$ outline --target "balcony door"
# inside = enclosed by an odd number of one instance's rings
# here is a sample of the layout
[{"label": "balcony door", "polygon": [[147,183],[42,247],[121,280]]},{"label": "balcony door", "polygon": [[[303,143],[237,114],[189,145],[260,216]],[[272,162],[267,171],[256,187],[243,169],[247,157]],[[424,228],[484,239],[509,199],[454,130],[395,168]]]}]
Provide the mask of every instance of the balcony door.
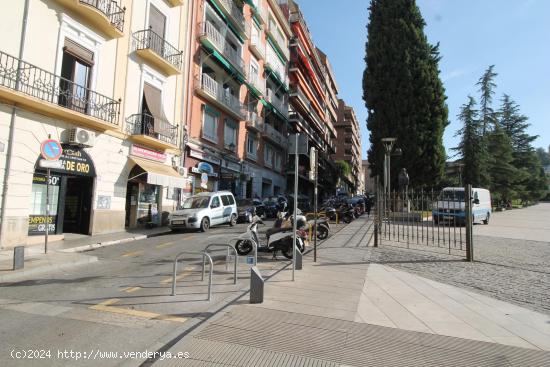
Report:
[{"label": "balcony door", "polygon": [[60,93],[58,103],[63,106],[72,109],[81,113],[88,114],[89,87],[92,67],[94,63],[93,52],[66,38],[63,53],[61,75],[62,78],[59,83]]},{"label": "balcony door", "polygon": [[150,48],[158,54],[164,57],[164,43],[166,28],[166,16],[160,12],[157,8],[150,4],[149,15],[149,26],[150,30],[155,33],[150,35]]}]

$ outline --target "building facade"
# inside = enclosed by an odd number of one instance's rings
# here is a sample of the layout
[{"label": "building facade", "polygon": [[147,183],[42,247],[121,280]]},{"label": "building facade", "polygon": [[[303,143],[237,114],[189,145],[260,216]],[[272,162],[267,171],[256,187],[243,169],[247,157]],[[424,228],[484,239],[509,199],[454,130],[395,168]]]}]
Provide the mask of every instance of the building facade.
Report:
[{"label": "building facade", "polygon": [[350,174],[344,177],[340,185],[340,190],[354,194],[358,191],[360,185],[359,180],[362,170],[362,160],[360,132],[357,118],[352,107],[346,105],[342,99],[338,100],[338,118],[335,126],[337,131],[336,150],[334,157],[335,161],[344,161],[350,166]]},{"label": "building facade", "polygon": [[[0,248],[33,242],[45,233],[46,226],[51,234],[60,237],[64,233],[96,234],[122,230],[126,227],[161,224],[164,213],[174,210],[186,181],[178,172],[184,127],[182,120],[186,79],[184,50],[187,42],[188,2],[157,0],[137,1],[125,0],[102,2],[83,0],[26,0],[2,2],[0,15],[3,34],[0,49],[0,139],[6,148],[0,154],[1,219]],[[61,165],[52,169],[48,183],[41,159],[41,143],[49,138],[62,143]],[[50,215],[46,216],[46,190],[50,191]]]}]

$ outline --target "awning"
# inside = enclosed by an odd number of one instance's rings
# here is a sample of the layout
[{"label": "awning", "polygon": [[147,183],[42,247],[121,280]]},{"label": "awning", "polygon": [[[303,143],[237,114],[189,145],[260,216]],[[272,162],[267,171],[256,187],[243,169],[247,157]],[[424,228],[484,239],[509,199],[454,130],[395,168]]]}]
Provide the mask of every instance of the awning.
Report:
[{"label": "awning", "polygon": [[147,172],[147,184],[158,185],[176,188],[180,188],[185,187],[187,180],[179,175],[173,168],[160,163],[158,163],[134,157],[129,157],[129,161],[137,165]]}]

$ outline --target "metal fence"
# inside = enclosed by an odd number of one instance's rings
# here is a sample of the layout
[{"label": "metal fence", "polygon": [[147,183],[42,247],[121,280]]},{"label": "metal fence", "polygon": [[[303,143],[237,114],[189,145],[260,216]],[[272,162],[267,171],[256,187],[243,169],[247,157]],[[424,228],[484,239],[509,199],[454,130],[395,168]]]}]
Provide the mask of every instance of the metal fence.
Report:
[{"label": "metal fence", "polygon": [[181,70],[183,59],[183,51],[180,51],[169,43],[162,37],[156,33],[151,29],[136,31],[133,35],[136,45],[136,50],[149,49],[151,50],[177,69]]},{"label": "metal fence", "polygon": [[116,1],[110,0],[79,0],[80,3],[90,6],[98,10],[102,13],[109,19],[110,23],[120,31],[123,32],[124,22],[125,8],[121,8]]},{"label": "metal fence", "polygon": [[177,125],[171,125],[169,122],[156,117],[143,113],[141,114],[135,114],[128,117],[126,121],[126,130],[128,134],[135,135],[145,135],[173,145],[177,145],[178,127]]},{"label": "metal fence", "polygon": [[378,185],[376,199],[376,232],[375,245],[383,244],[407,248],[445,252],[449,254],[469,257],[469,246],[471,242],[469,235],[472,223],[471,216],[467,212],[472,209],[468,205],[468,199],[464,196],[465,191],[413,190],[405,190],[388,192]]}]

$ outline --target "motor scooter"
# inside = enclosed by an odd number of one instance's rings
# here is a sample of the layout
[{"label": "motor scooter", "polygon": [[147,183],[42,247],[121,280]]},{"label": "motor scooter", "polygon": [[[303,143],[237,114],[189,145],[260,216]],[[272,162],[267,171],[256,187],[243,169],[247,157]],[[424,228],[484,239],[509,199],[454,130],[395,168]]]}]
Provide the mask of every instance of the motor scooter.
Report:
[{"label": "motor scooter", "polygon": [[[258,224],[264,224],[260,217],[254,216],[252,221],[247,228],[247,235],[237,241],[235,245],[235,249],[240,256],[248,255],[256,246],[259,252],[272,252],[275,259],[279,250],[286,259],[293,259],[293,245],[292,247],[293,238],[292,227],[288,228],[275,227],[267,229],[265,241],[260,239],[258,232]],[[296,237],[296,247],[302,254],[305,250],[305,245],[307,234],[302,230],[297,230]]]}]

